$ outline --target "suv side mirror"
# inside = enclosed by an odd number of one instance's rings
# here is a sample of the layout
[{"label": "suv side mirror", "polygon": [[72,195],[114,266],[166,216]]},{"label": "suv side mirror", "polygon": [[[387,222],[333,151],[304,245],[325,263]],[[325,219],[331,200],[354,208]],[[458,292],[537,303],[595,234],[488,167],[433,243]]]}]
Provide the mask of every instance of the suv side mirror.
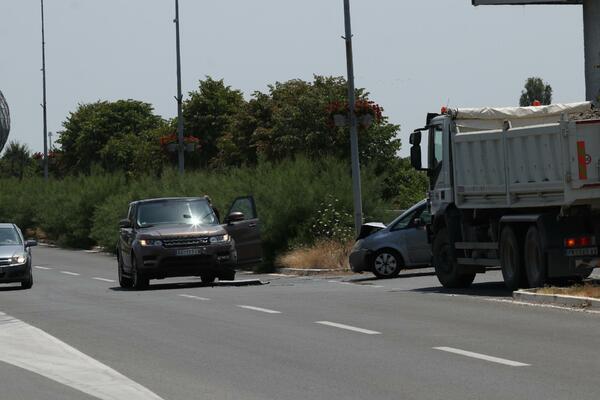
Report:
[{"label": "suv side mirror", "polygon": [[27,248],[37,246],[38,244],[36,240],[27,240],[25,244],[26,249]]},{"label": "suv side mirror", "polygon": [[243,221],[245,218],[244,214],[241,212],[232,212],[225,218],[224,222],[226,223],[230,223],[239,221]]},{"label": "suv side mirror", "polygon": [[121,221],[120,219],[119,226],[121,228],[131,228],[131,221],[128,219],[122,219]]}]

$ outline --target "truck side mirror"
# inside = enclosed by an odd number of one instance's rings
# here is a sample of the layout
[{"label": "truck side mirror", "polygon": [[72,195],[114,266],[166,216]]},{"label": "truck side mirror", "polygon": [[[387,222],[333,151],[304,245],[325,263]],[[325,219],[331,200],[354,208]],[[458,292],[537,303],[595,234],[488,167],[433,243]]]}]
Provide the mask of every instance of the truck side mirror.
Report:
[{"label": "truck side mirror", "polygon": [[411,147],[411,164],[414,169],[418,170],[422,170],[421,149],[420,144],[413,144]]},{"label": "truck side mirror", "polygon": [[413,145],[420,145],[421,141],[421,137],[422,135],[421,131],[419,131],[417,130],[410,134],[409,141],[410,144]]}]

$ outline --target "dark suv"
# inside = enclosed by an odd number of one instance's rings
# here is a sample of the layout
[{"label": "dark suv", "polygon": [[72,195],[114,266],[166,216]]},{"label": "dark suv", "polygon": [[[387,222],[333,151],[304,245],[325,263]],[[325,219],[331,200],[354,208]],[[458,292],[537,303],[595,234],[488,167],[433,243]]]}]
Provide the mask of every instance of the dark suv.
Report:
[{"label": "dark suv", "polygon": [[260,262],[262,256],[259,223],[253,198],[248,196],[237,198],[233,203],[222,224],[216,211],[208,197],[148,199],[132,202],[129,207],[128,217],[120,222],[120,236],[117,249],[119,283],[122,287],[139,289],[147,286],[150,279],[161,279],[169,277],[192,276],[200,276],[202,282],[213,282],[217,277],[221,280],[233,280],[235,276],[235,266]]}]

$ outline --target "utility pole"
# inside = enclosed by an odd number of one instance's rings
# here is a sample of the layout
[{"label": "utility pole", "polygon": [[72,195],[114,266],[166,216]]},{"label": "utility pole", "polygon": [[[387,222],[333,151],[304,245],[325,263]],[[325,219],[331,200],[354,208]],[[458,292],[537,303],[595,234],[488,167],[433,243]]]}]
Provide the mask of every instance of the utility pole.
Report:
[{"label": "utility pole", "polygon": [[358,146],[357,119],[355,113],[355,94],[354,73],[353,60],[352,39],[350,9],[350,5],[349,0],[344,0],[345,30],[345,42],[346,46],[348,94],[350,128],[351,150],[352,179],[353,187],[354,217],[356,233],[359,234],[362,224],[362,202],[361,185],[360,166]]},{"label": "utility pole", "polygon": [[47,110],[46,87],[46,78],[45,55],[45,43],[44,20],[44,5],[43,0],[41,0],[41,7],[42,37],[42,64],[43,86],[43,102],[42,106],[43,110],[43,125],[44,155],[43,160],[44,178],[47,182],[48,178],[48,147],[47,124]]},{"label": "utility pole", "polygon": [[177,97],[176,97],[178,108],[177,112],[178,114],[178,125],[177,129],[178,137],[178,167],[180,175],[183,175],[184,171],[184,137],[183,126],[182,103],[181,73],[180,37],[179,22],[179,1],[175,0],[176,15],[174,21],[176,25],[176,46],[177,68]]}]

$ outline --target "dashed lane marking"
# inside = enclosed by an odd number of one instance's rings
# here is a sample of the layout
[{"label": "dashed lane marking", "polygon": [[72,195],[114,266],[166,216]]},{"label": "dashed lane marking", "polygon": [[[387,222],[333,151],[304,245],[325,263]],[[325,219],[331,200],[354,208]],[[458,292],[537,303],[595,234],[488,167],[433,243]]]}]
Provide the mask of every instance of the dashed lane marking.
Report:
[{"label": "dashed lane marking", "polygon": [[371,330],[352,326],[333,322],[327,321],[315,321],[316,324],[319,324],[334,327],[341,329],[357,332],[370,335],[378,335],[382,333],[380,332]]},{"label": "dashed lane marking", "polygon": [[179,294],[180,297],[188,298],[198,300],[206,301],[210,300],[209,298],[196,296],[187,294]]},{"label": "dashed lane marking", "polygon": [[77,273],[76,273],[68,271],[60,271],[60,273],[73,276],[78,276],[81,274]]},{"label": "dashed lane marking", "polygon": [[115,283],[117,281],[110,279],[109,279],[98,277],[93,277],[92,279],[105,282]]},{"label": "dashed lane marking", "polygon": [[34,268],[42,270],[51,270],[54,268],[49,267],[39,266],[34,266]]},{"label": "dashed lane marking", "polygon": [[270,314],[281,314],[281,312],[279,311],[269,309],[258,307],[251,306],[245,305],[238,305],[238,307],[250,310],[257,311]]},{"label": "dashed lane marking", "polygon": [[530,366],[531,365],[519,362],[487,355],[468,351],[450,347],[434,347],[434,349],[452,353],[468,357],[484,360],[490,362],[516,367]]}]

